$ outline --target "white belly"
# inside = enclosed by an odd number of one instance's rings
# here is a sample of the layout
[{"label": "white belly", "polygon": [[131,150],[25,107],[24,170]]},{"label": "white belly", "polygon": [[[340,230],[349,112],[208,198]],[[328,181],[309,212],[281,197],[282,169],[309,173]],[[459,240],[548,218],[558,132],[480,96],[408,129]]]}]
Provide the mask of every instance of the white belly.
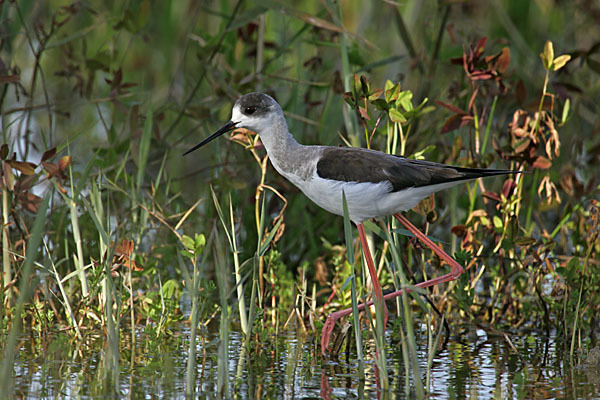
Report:
[{"label": "white belly", "polygon": [[373,183],[367,182],[347,182],[331,180],[321,178],[315,173],[309,181],[301,181],[291,176],[287,178],[301,189],[303,193],[319,206],[336,215],[343,215],[343,203],[342,192],[346,197],[350,218],[354,223],[359,223],[370,218],[381,217],[408,210],[414,207],[424,198],[430,194],[455,185],[461,182],[451,182],[430,186],[411,188],[396,192],[391,192],[393,186],[388,182]]}]

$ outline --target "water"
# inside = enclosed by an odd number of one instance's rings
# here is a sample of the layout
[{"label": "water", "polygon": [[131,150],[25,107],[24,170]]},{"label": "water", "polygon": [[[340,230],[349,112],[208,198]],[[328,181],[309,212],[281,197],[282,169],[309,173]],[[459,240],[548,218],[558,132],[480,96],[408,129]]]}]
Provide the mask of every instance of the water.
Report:
[{"label": "water", "polygon": [[[264,337],[262,343],[251,343],[247,353],[242,350],[242,335],[235,331],[230,334],[227,360],[219,360],[217,356],[220,343],[217,333],[206,333],[198,339],[194,386],[196,397],[211,399],[227,397],[243,399],[268,398],[300,399],[333,398],[347,399],[380,398],[402,399],[415,397],[406,390],[404,365],[400,345],[388,335],[388,371],[390,378],[390,391],[384,393],[378,389],[373,346],[367,343],[364,381],[358,380],[358,368],[354,355],[321,359],[317,338],[288,332],[282,335]],[[134,347],[126,332],[122,332],[117,381],[112,381],[110,367],[106,366],[103,348],[104,336],[88,334],[83,343],[78,343],[66,333],[57,332],[42,336],[30,333],[22,339],[14,368],[14,398],[39,399],[62,397],[97,398],[185,398],[188,331],[184,330],[167,337],[156,337],[139,331]],[[463,340],[452,339],[436,354],[431,372],[430,398],[441,399],[600,399],[600,368],[570,367],[555,341],[535,334],[514,335],[510,337],[514,349],[503,335],[489,336],[482,330],[471,329],[473,333]],[[424,374],[427,355],[426,344],[423,340],[418,349],[421,370]],[[226,373],[219,377],[219,362]],[[219,393],[219,379],[223,382]]]}]

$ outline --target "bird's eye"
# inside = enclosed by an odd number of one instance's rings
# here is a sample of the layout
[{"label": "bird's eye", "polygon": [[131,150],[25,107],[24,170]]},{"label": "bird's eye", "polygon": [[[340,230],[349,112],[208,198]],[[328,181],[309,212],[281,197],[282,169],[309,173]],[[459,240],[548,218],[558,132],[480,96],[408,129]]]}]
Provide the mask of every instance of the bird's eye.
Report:
[{"label": "bird's eye", "polygon": [[251,115],[255,113],[256,111],[256,107],[248,106],[250,107],[245,107],[244,112],[244,114],[249,115]]}]

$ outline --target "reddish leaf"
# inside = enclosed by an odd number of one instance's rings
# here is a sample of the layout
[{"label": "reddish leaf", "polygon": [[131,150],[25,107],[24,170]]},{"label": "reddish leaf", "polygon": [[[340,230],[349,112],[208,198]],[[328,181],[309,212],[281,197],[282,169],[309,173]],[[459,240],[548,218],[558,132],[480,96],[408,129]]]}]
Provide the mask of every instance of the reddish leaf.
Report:
[{"label": "reddish leaf", "polygon": [[52,158],[56,155],[57,149],[56,151],[56,147],[55,147],[53,148],[52,148],[43,153],[41,161],[43,162],[48,160]]},{"label": "reddish leaf", "polygon": [[366,120],[370,120],[370,117],[366,108],[362,107],[358,107],[359,112],[362,118]]},{"label": "reddish leaf", "polygon": [[441,132],[442,134],[450,132],[455,130],[461,127],[462,121],[462,115],[456,114],[454,114],[447,119],[442,127]]},{"label": "reddish leaf", "polygon": [[487,41],[487,37],[483,37],[479,39],[475,47],[475,51],[477,56],[480,56],[483,52],[485,49],[485,45]]},{"label": "reddish leaf", "polygon": [[473,105],[478,93],[479,87],[478,85],[477,87],[474,91],[470,99],[468,107],[469,112],[472,112]]},{"label": "reddish leaf", "polygon": [[58,162],[58,166],[62,173],[63,172],[67,169],[66,168],[71,164],[71,156],[63,156]]},{"label": "reddish leaf", "polygon": [[500,73],[504,73],[507,71],[510,61],[510,50],[508,47],[504,47],[501,51],[501,52],[496,61],[494,66],[495,70],[499,72]]},{"label": "reddish leaf", "polygon": [[61,172],[57,164],[46,162],[42,162],[41,164],[44,170],[48,173],[48,177],[58,176]]},{"label": "reddish leaf", "polygon": [[29,192],[28,192],[23,196],[21,196],[20,201],[21,205],[25,208],[24,209],[32,213],[37,213],[42,202],[42,198],[39,197]]},{"label": "reddish leaf", "polygon": [[131,259],[131,255],[133,254],[134,244],[132,240],[125,239],[120,243],[116,245],[115,251],[115,255],[113,259],[114,264],[113,271],[117,269],[121,264],[135,271],[142,271],[144,268],[139,267],[135,261],[136,260]]},{"label": "reddish leaf", "polygon": [[529,146],[531,142],[531,139],[527,138],[526,138],[518,144],[516,148],[515,147],[514,152],[518,154],[524,152]]},{"label": "reddish leaf", "polygon": [[67,190],[59,183],[61,182],[56,182],[57,187],[59,191],[63,194],[66,194],[67,192]]},{"label": "reddish leaf", "polygon": [[439,100],[434,100],[434,102],[443,107],[457,114],[464,115],[468,115],[468,113],[457,107],[451,104],[445,103]]},{"label": "reddish leaf", "polygon": [[538,156],[532,165],[534,168],[543,169],[549,169],[552,164],[552,162],[546,158],[542,156]]},{"label": "reddish leaf", "polygon": [[491,200],[493,200],[499,202],[501,201],[501,197],[496,193],[487,191],[482,194],[482,195],[487,198]]},{"label": "reddish leaf", "polygon": [[9,151],[8,146],[7,144],[2,144],[2,145],[0,148],[0,157],[2,160],[6,159],[7,156]]},{"label": "reddish leaf", "polygon": [[9,163],[5,161],[5,162],[2,163],[4,172],[3,175],[4,186],[9,190],[12,191],[14,190],[15,178],[11,167]]},{"label": "reddish leaf", "polygon": [[516,188],[516,184],[513,179],[508,179],[503,183],[502,194],[503,194],[505,198],[509,198],[514,192]]},{"label": "reddish leaf", "polygon": [[466,226],[464,225],[456,225],[451,228],[451,233],[459,237],[463,237],[465,234],[467,230]]},{"label": "reddish leaf", "polygon": [[488,71],[476,71],[471,74],[471,79],[474,80],[488,80],[493,78],[493,74]]}]

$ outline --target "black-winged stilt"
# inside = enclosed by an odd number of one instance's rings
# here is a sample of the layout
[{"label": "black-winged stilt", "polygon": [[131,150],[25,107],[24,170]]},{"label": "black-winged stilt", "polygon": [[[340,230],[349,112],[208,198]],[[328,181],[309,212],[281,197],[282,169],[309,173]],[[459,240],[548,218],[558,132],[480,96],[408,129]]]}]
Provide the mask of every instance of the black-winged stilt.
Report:
[{"label": "black-winged stilt", "polygon": [[[324,146],[307,146],[298,143],[290,133],[280,105],[271,97],[262,93],[250,93],[238,98],[233,107],[231,120],[218,130],[183,155],[188,154],[227,132],[240,128],[246,128],[257,133],[265,147],[274,168],[319,206],[334,214],[343,215],[342,193],[345,193],[350,220],[356,224],[376,297],[379,302],[399,296],[403,290],[383,295],[365,235],[363,221],[373,218],[392,215],[414,235],[451,266],[451,271],[445,275],[414,285],[418,287],[426,287],[456,279],[463,271],[462,266],[435,244],[399,213],[415,207],[419,201],[431,194],[469,180],[490,176],[515,173],[520,171],[491,169],[465,168],[406,158],[363,148],[347,148]],[[351,313],[351,308],[332,313],[328,316],[322,331],[321,343],[322,353],[325,354],[335,323],[338,319]],[[360,309],[373,303],[360,304]]]}]

